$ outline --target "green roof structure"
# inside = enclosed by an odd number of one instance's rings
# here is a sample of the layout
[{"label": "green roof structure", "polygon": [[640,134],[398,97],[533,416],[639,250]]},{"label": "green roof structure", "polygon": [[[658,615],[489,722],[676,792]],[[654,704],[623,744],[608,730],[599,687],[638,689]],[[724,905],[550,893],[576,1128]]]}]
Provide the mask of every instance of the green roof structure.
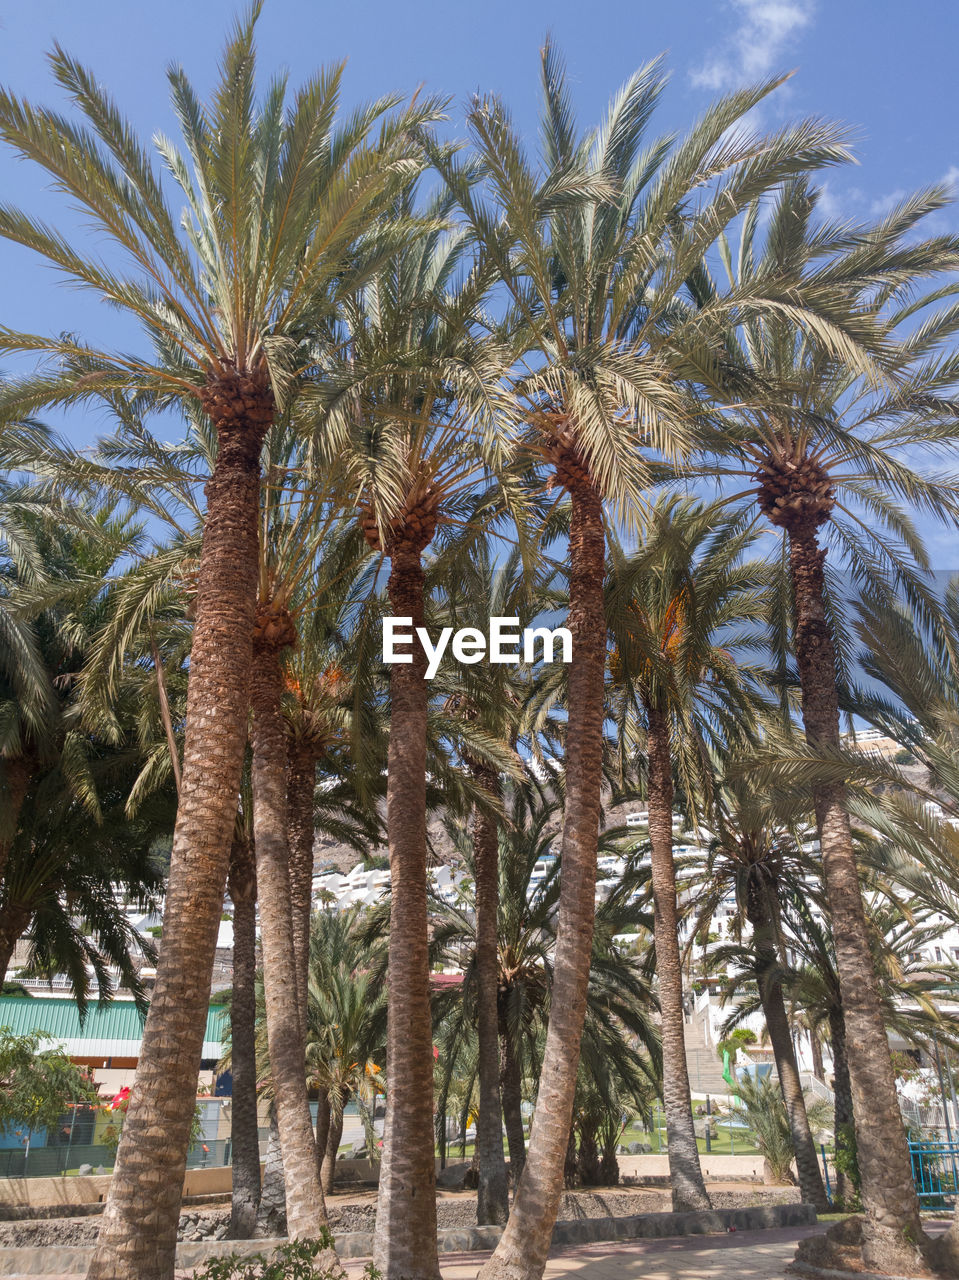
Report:
[{"label": "green roof structure", "polygon": [[[138,1057],[144,1019],[133,1000],[116,999],[104,1004],[91,1003],[82,1022],[75,1000],[67,997],[0,997],[0,1025],[19,1035],[37,1031],[50,1041],[62,1044],[71,1057]],[[202,1055],[203,1060],[218,1059],[222,1053],[222,1038],[228,1022],[228,1010],[223,1006],[211,1006],[208,1012]]]}]

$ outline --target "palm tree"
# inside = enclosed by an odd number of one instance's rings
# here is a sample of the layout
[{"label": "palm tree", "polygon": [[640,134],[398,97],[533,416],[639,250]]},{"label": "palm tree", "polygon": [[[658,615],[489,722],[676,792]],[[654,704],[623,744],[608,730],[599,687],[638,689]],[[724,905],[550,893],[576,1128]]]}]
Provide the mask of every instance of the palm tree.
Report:
[{"label": "palm tree", "polygon": [[391,159],[408,148],[407,125],[387,123],[374,143],[369,136],[395,99],[354,111],[345,127],[333,127],[342,68],[319,74],[301,90],[287,112],[284,81],[274,82],[261,105],[255,100],[254,7],[226,44],[218,87],[209,106],[202,105],[180,68],[171,69],[169,81],[186,153],[162,139],[161,158],[186,196],[189,212],[185,230],[166,202],[160,173],[96,78],[58,46],[52,54],[53,71],[84,119],[82,124],[0,92],[0,133],[13,151],[39,165],[57,189],[68,194],[132,269],[123,274],[84,256],[62,237],[10,205],[0,216],[0,234],[33,250],[137,320],[148,338],[147,354],[120,356],[70,338],[47,338],[5,330],[0,344],[5,352],[34,352],[62,360],[66,372],[43,370],[4,389],[4,413],[23,415],[42,404],[74,404],[106,392],[134,390],[153,403],[201,407],[217,436],[216,464],[209,484],[199,569],[181,798],[167,898],[167,922],[157,984],[91,1276],[172,1275],[177,1220],[212,959],[233,831],[247,720],[255,598],[259,453],[266,432],[311,365],[306,341],[325,326],[343,291],[353,289],[377,250],[356,252],[357,238],[371,226],[393,177]]},{"label": "palm tree", "polygon": [[359,939],[356,909],[344,912],[317,911],[311,919],[307,1029],[307,1067],[309,1078],[329,1105],[328,1133],[321,1144],[318,1119],[317,1160],[322,1172],[324,1194],[329,1194],[333,1188],[336,1156],[342,1136],[344,1109],[351,1096],[357,1096],[370,1113],[379,1088],[378,1081],[385,1055],[387,1006],[386,994],[378,972],[382,945],[371,948]]},{"label": "palm tree", "polygon": [[[506,790],[506,817],[499,827],[497,962],[498,1016],[503,1111],[512,1175],[517,1179],[526,1162],[522,1109],[525,1078],[529,1081],[539,1109],[542,1099],[534,1084],[539,1079],[547,1022],[555,1000],[555,961],[562,876],[561,860],[552,853],[556,836],[556,804],[541,797],[532,778]],[[645,1077],[659,1076],[660,1045],[651,1014],[655,1003],[644,964],[619,946],[614,937],[627,930],[646,929],[649,921],[631,888],[613,893],[599,906],[593,939],[591,972],[583,1034],[583,1062],[588,1074],[597,1074],[601,1061],[617,1061],[629,1076],[638,1061],[631,1056],[631,1046],[640,1046]],[[438,1019],[451,1016],[451,1007],[468,1010],[477,997],[480,959],[474,881],[467,881],[465,901],[456,904],[437,898],[432,905],[432,945],[434,958],[463,966],[463,987],[434,1002]],[[451,820],[446,828],[467,870],[474,870],[475,848],[462,827]],[[458,1038],[467,1042],[473,1021],[467,1015],[456,1022]],[[447,1076],[458,1068],[457,1059],[452,1055],[442,1064]]]},{"label": "palm tree", "polygon": [[[17,829],[19,814],[32,781],[59,760],[78,799],[87,795],[94,813],[97,805],[84,784],[82,741],[63,718],[74,694],[67,680],[56,681],[61,663],[73,670],[80,650],[71,633],[78,611],[84,615],[79,630],[87,641],[99,586],[93,571],[93,560],[105,568],[111,559],[133,550],[137,534],[106,511],[99,512],[86,500],[70,507],[49,495],[42,487],[21,478],[35,455],[44,453],[56,443],[53,434],[38,424],[12,424],[0,434],[0,464],[11,473],[0,478],[0,765],[0,883]],[[84,591],[78,596],[75,590],[78,570],[83,578]]]},{"label": "palm tree", "polygon": [[700,1166],[687,1069],[676,875],[672,849],[674,769],[688,798],[709,797],[708,743],[719,737],[747,734],[754,716],[750,698],[753,672],[734,657],[750,625],[765,616],[762,567],[742,559],[755,542],[755,532],[739,518],[723,518],[719,507],[665,497],[651,506],[643,548],[631,558],[614,549],[605,610],[614,647],[610,668],[610,700],[621,756],[621,786],[635,770],[637,754],[645,748],[657,976],[662,1017],[664,1090],[674,1211],[696,1211],[710,1206]]},{"label": "palm tree", "polygon": [[[462,759],[479,793],[471,815],[472,859],[475,889],[475,1005],[479,1104],[475,1142],[478,1161],[477,1224],[505,1224],[509,1210],[507,1173],[502,1138],[502,1102],[500,1082],[498,934],[499,900],[499,807],[503,796],[498,764],[483,752],[484,738],[498,745],[503,752],[515,751],[521,731],[521,708],[528,692],[529,674],[525,667],[484,663],[440,671],[441,688],[450,687],[444,706],[468,724],[472,750],[467,745]],[[473,626],[482,632],[491,617],[516,618],[536,616],[539,574],[524,567],[519,549],[514,549],[501,564],[494,563],[487,542],[474,545],[471,538],[465,554],[446,568],[449,624]],[[514,1178],[522,1168],[519,1153],[511,1159]]]},{"label": "palm tree", "polygon": [[[738,288],[787,269],[814,287],[847,297],[850,341],[838,345],[825,333],[808,333],[789,316],[750,318],[729,340],[730,358],[747,366],[771,388],[766,400],[730,423],[725,445],[735,457],[719,473],[750,480],[749,491],[762,513],[784,536],[783,553],[793,608],[793,641],[807,743],[816,753],[840,753],[839,687],[844,675],[835,622],[840,600],[827,589],[827,552],[830,542],[858,578],[890,579],[919,607],[933,608],[929,591],[911,570],[908,559],[925,569],[924,553],[901,503],[956,519],[955,486],[923,478],[903,459],[908,448],[953,447],[959,421],[952,395],[956,357],[940,351],[956,330],[954,308],[931,313],[905,338],[898,331],[943,296],[938,276],[955,269],[959,242],[948,235],[916,241],[914,231],[924,215],[941,207],[948,195],[938,187],[905,199],[874,227],[824,226],[813,221],[817,194],[802,180],[784,187],[769,219],[764,250],[757,247],[758,204],[744,223],[738,262],[726,261]],[[843,999],[866,1217],[863,1250],[866,1265],[889,1271],[909,1271],[925,1241],[884,1033],[854,852],[845,786],[840,778],[815,786],[816,817]],[[915,292],[930,277],[937,283],[927,296]]]},{"label": "palm tree", "polygon": [[[877,978],[884,1026],[916,1046],[926,1046],[933,1035],[948,1040],[950,1031],[935,1001],[951,992],[951,975],[936,975],[921,958],[923,947],[942,932],[918,901],[904,896],[889,873],[891,869],[870,832],[855,830],[862,863],[886,864],[885,876],[863,875],[863,886],[867,905],[872,967]],[[825,902],[801,876],[784,878],[777,901],[785,951],[777,966],[783,993],[792,1004],[802,1008],[815,1023],[828,1027],[832,1052],[835,1101],[834,1129],[838,1150],[850,1146],[850,1138],[858,1133],[849,1079],[847,1032],[833,937],[825,918]],[[730,975],[724,994],[737,1005],[723,1027],[726,1034],[763,1004],[761,985],[757,984],[755,950],[751,943],[732,943],[715,949],[711,961]],[[837,1183],[837,1193],[848,1203],[852,1190],[840,1170]]]},{"label": "palm tree", "polygon": [[[115,562],[136,553],[142,530],[136,523],[109,508],[80,503],[71,522],[56,528],[50,519],[56,507],[21,495],[11,503],[18,506],[19,565],[12,560],[3,581],[3,611],[11,622],[2,651],[6,673],[0,676],[0,718],[3,724],[9,782],[17,781],[7,817],[11,834],[4,841],[6,868],[0,887],[0,982],[6,972],[17,939],[31,926],[35,967],[46,970],[60,966],[70,973],[78,1000],[85,1005],[89,987],[86,964],[91,964],[104,997],[112,989],[103,958],[107,954],[136,993],[142,992],[130,954],[138,945],[113,897],[109,876],[122,880],[125,864],[134,896],[152,900],[161,883],[159,867],[150,856],[153,843],[166,837],[172,820],[170,789],[154,789],[148,812],[140,812],[128,833],[118,829],[131,814],[126,792],[136,788],[145,753],[144,724],[133,681],[118,695],[108,722],[83,725],[79,692],[86,664],[110,605],[105,580]],[[101,940],[102,948],[88,943],[79,924],[85,917]],[[44,711],[41,724],[32,718],[41,705]]]},{"label": "palm tree", "polygon": [[27,791],[0,894],[0,976],[6,973],[17,940],[24,934],[31,947],[25,972],[47,977],[66,972],[81,1012],[86,1008],[94,984],[101,1000],[109,999],[116,989],[112,971],[146,1008],[145,991],[138,972],[144,960],[156,959],[153,947],[137,933],[116,894],[119,887],[128,902],[146,912],[156,908],[162,893],[165,864],[159,852],[172,827],[174,808],[171,793],[154,795],[131,820],[125,800],[140,763],[129,749],[99,749],[88,764],[90,784],[98,806],[96,818],[75,798],[61,768],[49,769]]},{"label": "palm tree", "polygon": [[[252,755],[253,829],[257,863],[257,885],[263,947],[264,997],[277,1126],[285,1175],[287,1228],[291,1238],[315,1238],[327,1221],[305,1078],[305,1039],[307,1004],[308,936],[304,918],[309,911],[313,861],[313,781],[307,776],[306,840],[298,844],[299,862],[291,862],[289,801],[291,793],[291,727],[284,710],[288,681],[284,666],[286,653],[298,643],[298,620],[325,586],[321,564],[337,512],[326,481],[317,486],[307,470],[292,486],[282,482],[290,472],[304,472],[303,457],[294,439],[277,428],[266,443],[267,481],[263,491],[257,605],[254,627],[251,742]],[[338,565],[348,587],[350,564],[337,556]],[[295,792],[298,817],[304,799]]]},{"label": "palm tree", "polygon": [[[795,1151],[792,1127],[782,1093],[768,1076],[760,1077],[743,1072],[737,1080],[736,1093],[744,1107],[746,1121],[764,1158],[764,1164],[775,1181],[791,1181],[791,1164]],[[814,1118],[818,1119],[816,1112],[821,1113],[826,1104],[818,1099],[815,1104]]]},{"label": "palm tree", "polygon": [[[482,276],[455,283],[462,261],[462,238],[445,234],[440,200],[422,235],[405,246],[354,300],[346,318],[343,366],[330,373],[331,396],[326,419],[331,437],[346,447],[360,501],[359,520],[368,544],[390,562],[386,591],[391,613],[415,628],[425,625],[425,551],[446,526],[475,520],[501,440],[489,417],[501,365],[496,347],[476,334],[477,309],[486,286]],[[375,1261],[387,1280],[438,1278],[432,1109],[432,1053],[427,935],[426,831],[429,688],[425,650],[415,638],[409,663],[394,664],[390,671],[390,727],[387,768],[387,824],[391,877],[387,1110],[378,1200]],[[400,217],[412,213],[413,189],[397,202]]]},{"label": "palm tree", "polygon": [[229,865],[227,888],[233,911],[233,976],[230,1006],[230,1066],[232,1077],[231,1140],[232,1166],[231,1195],[231,1237],[238,1239],[250,1238],[254,1233],[261,1190],[260,1159],[258,1133],[257,1078],[255,1046],[256,981],[256,865],[252,828],[252,799],[249,784],[243,786]]},{"label": "palm tree", "polygon": [[732,891],[737,909],[731,928],[741,939],[743,922],[749,923],[754,976],[775,1060],[803,1198],[822,1212],[830,1210],[807,1113],[784,996],[781,968],[785,945],[780,918],[780,899],[787,884],[807,893],[816,880],[815,867],[802,830],[795,827],[795,800],[757,793],[745,776],[727,777],[717,790],[710,818],[713,832],[699,876],[702,885],[696,895],[692,931],[701,934],[721,902]]},{"label": "palm tree", "polygon": [[[513,384],[531,455],[549,472],[549,487],[569,496],[570,629],[574,647],[569,682],[563,893],[554,1008],[528,1160],[505,1233],[483,1275],[525,1280],[542,1274],[561,1193],[588,980],[600,806],[605,640],[602,582],[605,556],[604,503],[622,508],[638,496],[649,479],[651,454],[676,460],[691,445],[696,428],[686,380],[699,383],[715,362],[685,287],[718,235],[755,196],[793,174],[845,156],[838,130],[810,121],[761,140],[741,127],[742,116],[774,87],[770,83],[717,102],[681,143],[644,137],[665,81],[656,62],[641,69],[617,95],[601,128],[577,138],[561,61],[549,45],[542,56],[544,92],[542,178],[530,162],[501,103],[477,99],[467,115],[477,157],[466,165],[434,148],[434,158],[465,214],[483,263],[493,265],[510,303],[506,323],[520,371]],[[739,294],[727,306],[761,305],[757,297]],[[760,292],[783,299],[783,280]]]}]

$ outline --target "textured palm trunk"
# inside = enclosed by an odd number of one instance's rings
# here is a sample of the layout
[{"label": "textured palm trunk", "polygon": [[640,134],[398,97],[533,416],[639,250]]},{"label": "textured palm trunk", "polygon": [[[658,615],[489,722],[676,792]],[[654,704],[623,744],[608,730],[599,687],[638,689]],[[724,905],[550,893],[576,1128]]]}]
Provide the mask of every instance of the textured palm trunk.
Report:
[{"label": "textured palm trunk", "polygon": [[245,840],[234,840],[229,869],[228,887],[234,910],[233,982],[231,1006],[231,1032],[232,1088],[231,1126],[232,1175],[231,1238],[246,1239],[254,1235],[261,1187],[258,1132],[255,1030],[256,1007],[256,890],[255,859],[252,848]]},{"label": "textured palm trunk", "polygon": [[201,396],[217,430],[218,452],[207,494],[191,654],[181,792],[175,829],[156,982],[143,1035],[137,1069],[95,1251],[88,1273],[90,1280],[170,1280],[173,1274],[178,1220],[209,999],[212,970],[233,833],[247,728],[256,584],[259,457],[263,438],[274,413],[272,395],[261,380],[228,372],[202,390]]},{"label": "textured palm trunk", "polygon": [[275,1104],[270,1105],[269,1134],[263,1172],[261,1193],[256,1222],[256,1237],[261,1238],[277,1238],[286,1234],[286,1194],[281,1147]]},{"label": "textured palm trunk", "polygon": [[748,917],[753,930],[756,978],[767,1029],[773,1051],[790,1129],[803,1201],[814,1204],[818,1212],[829,1212],[831,1207],[827,1197],[808,1117],[784,1000],[781,980],[777,977],[777,957],[767,905],[761,892],[752,890],[749,895],[747,906]]},{"label": "textured palm trunk", "polygon": [[685,1045],[682,968],[678,932],[677,895],[672,840],[673,786],[669,726],[667,716],[653,702],[647,702],[648,805],[657,983],[661,1015],[663,1061],[663,1099],[668,1141],[668,1155],[673,1211],[678,1212],[705,1210],[711,1208],[702,1173],[694,1125]]},{"label": "textured palm trunk", "polygon": [[321,1177],[325,1196],[331,1194],[334,1186],[337,1156],[342,1139],[344,1123],[344,1109],[349,1097],[349,1090],[343,1088],[337,1105],[332,1108],[327,1132],[323,1147],[323,1155],[321,1163]]},{"label": "textured palm trunk", "polygon": [[812,1068],[815,1078],[820,1081],[825,1082],[825,1073],[822,1052],[822,1048],[817,1031],[811,1028],[809,1032],[812,1061]]},{"label": "textured palm trunk", "polygon": [[[846,1029],[848,1061],[865,1213],[863,1255],[866,1265],[881,1271],[909,1273],[917,1265],[918,1243],[924,1242],[906,1137],[899,1109],[894,1076],[880,1004],[843,785],[831,783],[814,789],[815,807]],[[795,647],[802,694],[802,710],[807,739],[812,747],[840,750],[836,653],[825,607],[824,572],[825,551],[818,546],[815,522],[796,520],[788,528],[790,564],[795,613]]]},{"label": "textured palm trunk", "polygon": [[318,1175],[326,1198],[328,1192],[323,1180],[323,1165],[325,1158],[331,1123],[331,1104],[328,1090],[322,1088],[318,1090],[317,1109],[317,1117],[315,1131],[315,1147]]},{"label": "textured palm trunk", "polygon": [[[476,1147],[479,1163],[477,1224],[505,1224],[509,1213],[508,1184],[503,1144],[503,1124],[499,1077],[498,1006],[499,963],[498,958],[498,824],[495,818],[477,806],[474,810],[472,839],[474,862],[476,919],[477,1018],[479,1102]],[[473,769],[474,781],[492,798],[498,797],[499,779],[494,769],[476,764]]]},{"label": "textured palm trunk", "polygon": [[[426,856],[426,759],[428,690],[425,655],[418,641],[413,644],[412,662],[391,667],[391,714],[388,756],[387,817],[391,886],[388,987],[387,1100],[373,1259],[386,1280],[440,1280],[437,1250],[433,1125],[433,1063],[429,979]],[[423,625],[424,577],[419,551],[393,550],[388,588],[393,616],[411,618],[414,627]]]},{"label": "textured palm trunk", "polygon": [[803,1201],[813,1204],[820,1213],[830,1212],[831,1207],[825,1188],[813,1136],[809,1124],[800,1076],[791,1038],[781,984],[764,976],[757,975],[764,1015],[774,1055],[790,1129]]},{"label": "textured palm trunk", "polygon": [[563,1188],[567,1190],[576,1188],[582,1184],[579,1172],[576,1138],[576,1130],[571,1127],[568,1137],[564,1161],[563,1174]]},{"label": "textured palm trunk", "polygon": [[0,884],[2,884],[6,866],[17,830],[19,817],[32,777],[32,769],[28,762],[21,757],[4,759],[0,768]]},{"label": "textured palm trunk", "polygon": [[296,959],[298,987],[302,1004],[301,1017],[306,1027],[309,968],[309,942],[312,888],[314,832],[315,757],[308,743],[297,742],[291,745],[287,785],[288,803],[289,862],[293,942]]},{"label": "textured palm trunk", "polygon": [[18,941],[30,924],[32,917],[30,910],[20,909],[15,903],[7,903],[0,911],[0,989],[5,979]]},{"label": "textured palm trunk", "polygon": [[[842,1139],[841,1135],[844,1128],[854,1125],[852,1097],[849,1078],[844,1019],[840,1008],[829,1012],[830,1035],[832,1043],[834,1087],[834,1128],[837,1150]],[[856,1192],[849,1178],[837,1165],[836,1176],[836,1195],[847,1205]]]},{"label": "textured palm trunk", "polygon": [[[282,708],[283,679],[277,644],[265,640],[255,645],[252,690],[253,805],[257,879],[263,959],[264,991],[268,1047],[286,1189],[287,1228],[290,1239],[315,1239],[327,1222],[324,1199],[317,1174],[315,1144],[307,1093],[303,1020],[293,937],[287,826],[287,733]],[[287,636],[283,627],[276,627],[281,642]],[[270,626],[257,628],[268,635]]]},{"label": "textured palm trunk", "polygon": [[519,1066],[511,1039],[504,1018],[499,1026],[500,1080],[504,1127],[506,1131],[510,1165],[510,1179],[516,1186],[522,1173],[526,1160],[525,1137],[522,1112],[522,1084]]},{"label": "textured palm trunk", "polygon": [[561,881],[549,1023],[526,1163],[515,1194],[509,1220],[492,1258],[479,1272],[483,1280],[538,1280],[543,1274],[563,1187],[563,1169],[571,1126],[591,961],[595,908],[596,865],[600,808],[606,631],[603,594],[605,543],[601,497],[585,477],[570,483],[571,517],[569,544],[569,627],[574,645],[569,669],[566,744],[566,803],[562,839]]}]

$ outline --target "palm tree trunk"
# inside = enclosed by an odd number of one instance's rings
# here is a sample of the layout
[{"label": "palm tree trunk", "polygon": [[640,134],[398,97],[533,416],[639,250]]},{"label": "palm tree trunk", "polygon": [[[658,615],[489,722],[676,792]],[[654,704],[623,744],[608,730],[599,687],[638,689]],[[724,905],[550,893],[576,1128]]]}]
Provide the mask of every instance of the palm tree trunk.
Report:
[{"label": "palm tree trunk", "polygon": [[[888,1042],[882,1016],[843,784],[828,784],[814,788],[814,800],[847,1037],[848,1060],[865,1212],[863,1254],[866,1265],[880,1271],[907,1273],[917,1265],[917,1242],[924,1242],[907,1143],[899,1109]],[[795,614],[795,647],[802,694],[802,711],[807,740],[813,748],[840,749],[836,654],[825,606],[824,575],[825,552],[818,544],[815,523],[796,521],[788,528],[790,565]]]},{"label": "palm tree trunk", "polygon": [[22,757],[11,757],[0,761],[0,842],[0,885],[3,878],[10,851],[16,836],[19,816],[32,778],[32,768]]},{"label": "palm tree trunk", "polygon": [[[426,852],[426,758],[428,690],[425,655],[421,645],[414,641],[412,662],[391,667],[391,723],[388,752],[387,814],[391,891],[388,973],[387,1100],[373,1259],[386,1280],[440,1280],[437,1250],[433,1126],[433,1063],[429,979]],[[424,625],[424,575],[419,551],[393,551],[388,588],[393,616],[412,618],[413,627]]]},{"label": "palm tree trunk", "polygon": [[323,1179],[323,1166],[325,1159],[331,1124],[331,1105],[329,1091],[324,1088],[319,1088],[318,1095],[317,1120],[315,1134],[315,1146],[318,1175],[324,1192],[324,1198],[329,1194]]},{"label": "palm tree trunk", "polygon": [[303,1005],[301,1012],[305,1027],[309,969],[309,943],[313,865],[314,828],[315,756],[308,744],[296,742],[291,746],[287,785],[288,803],[289,858],[293,943],[296,958],[298,987]]},{"label": "palm tree trunk", "polygon": [[324,1194],[331,1194],[334,1186],[336,1160],[342,1138],[344,1123],[344,1109],[349,1097],[349,1090],[343,1088],[338,1103],[331,1108],[331,1117],[327,1136],[324,1144],[322,1166],[322,1175]]},{"label": "palm tree trunk", "polygon": [[500,1024],[499,1035],[500,1059],[500,1084],[504,1125],[506,1130],[510,1164],[510,1179],[516,1186],[524,1169],[526,1156],[522,1109],[522,1090],[519,1066],[509,1032],[503,1019]]},{"label": "palm tree trunk", "polygon": [[825,1189],[808,1117],[786,1010],[768,910],[762,891],[751,887],[747,907],[747,913],[753,932],[756,978],[767,1029],[773,1050],[792,1140],[803,1201],[814,1205],[819,1213],[829,1212],[831,1208]]},{"label": "palm tree trunk", "polygon": [[258,625],[258,634],[278,633],[277,642],[258,641],[254,650],[252,690],[253,807],[268,1049],[275,1092],[277,1118],[286,1187],[288,1233],[291,1239],[314,1239],[327,1223],[324,1200],[316,1169],[315,1143],[307,1094],[304,1037],[291,908],[286,794],[287,734],[282,708],[283,681],[278,644],[288,636],[283,626]]},{"label": "palm tree trunk", "polygon": [[229,871],[228,887],[234,910],[233,984],[231,1006],[231,1052],[233,1085],[231,1117],[232,1181],[231,1238],[246,1239],[254,1235],[261,1186],[258,1132],[255,1031],[256,1003],[255,985],[256,971],[256,890],[255,859],[252,848],[245,840],[234,840]]},{"label": "palm tree trunk", "polygon": [[571,1124],[592,953],[602,760],[606,628],[603,593],[605,546],[601,496],[586,478],[570,479],[571,517],[569,544],[569,627],[572,637],[572,662],[569,668],[566,744],[566,802],[562,840],[561,883],[549,1022],[527,1160],[514,1197],[509,1220],[493,1256],[479,1274],[485,1280],[538,1280],[543,1274],[563,1188],[563,1170]]},{"label": "palm tree trunk", "polygon": [[226,373],[200,393],[217,429],[219,447],[207,494],[191,655],[181,794],[177,814],[156,983],[143,1036],[137,1070],[89,1276],[91,1280],[171,1280],[187,1152],[208,1009],[213,964],[233,833],[247,728],[257,561],[257,524],[260,448],[275,409],[269,387],[251,377]]},{"label": "palm tree trunk", "polygon": [[[832,1043],[834,1086],[834,1127],[836,1148],[838,1152],[842,1139],[842,1134],[854,1125],[852,1097],[849,1077],[844,1018],[839,1007],[829,1012],[830,1034]],[[840,1169],[837,1161],[836,1178],[836,1194],[846,1206],[857,1192],[844,1171]]]},{"label": "palm tree trunk", "polygon": [[256,1236],[260,1238],[277,1238],[286,1234],[286,1192],[280,1141],[275,1102],[270,1105],[269,1135],[263,1173],[261,1193],[256,1222]]},{"label": "palm tree trunk", "polygon": [[707,1210],[711,1207],[701,1168],[694,1126],[685,1044],[682,969],[678,932],[677,895],[672,843],[673,782],[668,717],[651,701],[646,706],[648,729],[648,804],[657,982],[661,1014],[663,1061],[663,1098],[667,1129],[669,1166],[673,1212]]},{"label": "palm tree trunk", "polygon": [[[508,1185],[502,1135],[503,1127],[499,1078],[498,1005],[499,964],[498,959],[498,824],[495,817],[476,806],[473,815],[473,845],[476,921],[477,1014],[479,1105],[476,1146],[479,1163],[477,1224],[505,1224],[509,1211]],[[496,771],[488,766],[474,765],[472,772],[477,785],[493,799],[499,794],[499,780]]]},{"label": "palm tree trunk", "polygon": [[771,979],[766,975],[757,974],[763,1011],[773,1051],[791,1133],[803,1201],[814,1205],[819,1213],[828,1212],[832,1209],[825,1190],[814,1140],[809,1124],[798,1066],[791,1039],[781,983]]},{"label": "palm tree trunk", "polygon": [[812,1061],[812,1068],[814,1076],[819,1081],[825,1082],[825,1073],[822,1052],[822,1047],[816,1027],[810,1027],[809,1033]]},{"label": "palm tree trunk", "polygon": [[20,909],[16,903],[7,903],[0,910],[0,989],[5,980],[17,943],[28,927],[33,916],[29,909]]}]

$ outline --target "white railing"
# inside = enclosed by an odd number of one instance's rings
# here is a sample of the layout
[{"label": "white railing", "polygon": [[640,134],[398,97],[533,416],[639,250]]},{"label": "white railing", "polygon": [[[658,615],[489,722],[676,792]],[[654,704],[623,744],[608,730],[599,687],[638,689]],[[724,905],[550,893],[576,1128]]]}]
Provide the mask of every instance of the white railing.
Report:
[{"label": "white railing", "polygon": [[833,1106],[835,1102],[835,1093],[822,1081],[811,1072],[800,1071],[800,1081],[804,1090]]}]

